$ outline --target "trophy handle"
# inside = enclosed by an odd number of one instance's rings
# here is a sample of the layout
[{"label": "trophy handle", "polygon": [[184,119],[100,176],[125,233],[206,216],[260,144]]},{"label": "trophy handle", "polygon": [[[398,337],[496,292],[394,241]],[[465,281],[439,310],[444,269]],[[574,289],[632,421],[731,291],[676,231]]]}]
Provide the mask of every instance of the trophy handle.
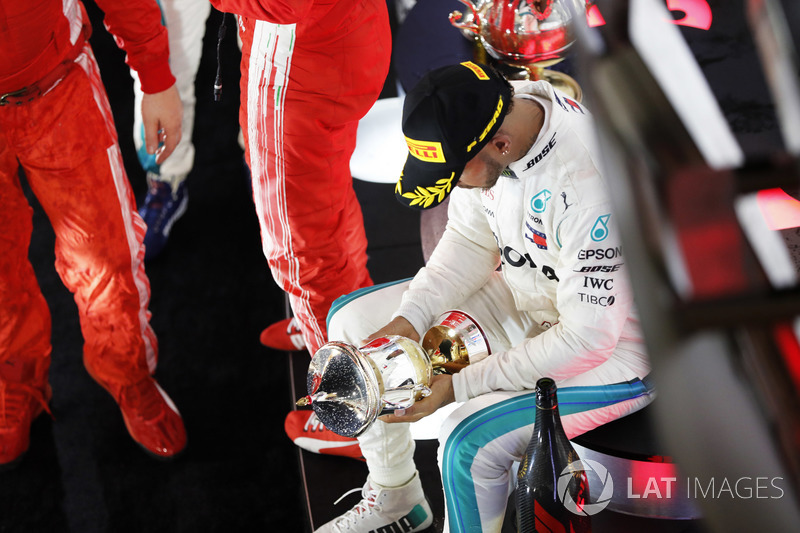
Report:
[{"label": "trophy handle", "polygon": [[395,388],[385,394],[381,401],[381,411],[378,416],[387,414],[391,414],[397,409],[406,409],[412,406],[414,403],[431,394],[431,390],[428,385],[419,383],[415,384],[411,384]]},{"label": "trophy handle", "polygon": [[452,25],[461,30],[469,31],[477,35],[480,31],[479,14],[474,4],[469,0],[458,0],[468,7],[469,7],[472,13],[472,22],[464,22],[466,23],[456,22],[464,16],[462,12],[457,10],[450,13],[449,20]]}]

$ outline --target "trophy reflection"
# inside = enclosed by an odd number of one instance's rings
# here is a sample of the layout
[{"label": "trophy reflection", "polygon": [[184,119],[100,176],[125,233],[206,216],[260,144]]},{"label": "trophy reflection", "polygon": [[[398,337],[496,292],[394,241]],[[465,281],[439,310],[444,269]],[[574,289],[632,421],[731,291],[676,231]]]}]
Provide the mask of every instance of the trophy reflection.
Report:
[{"label": "trophy reflection", "polygon": [[466,15],[459,11],[452,12],[449,17],[451,24],[460,29],[465,36],[473,36],[481,47],[494,59],[517,70],[517,77],[532,80],[545,80],[578,101],[582,100],[582,91],[575,79],[568,75],[548,68],[562,61],[575,39],[574,24],[579,16],[585,19],[587,5],[594,2],[586,0],[459,0],[470,9]]},{"label": "trophy reflection", "polygon": [[486,338],[477,323],[462,311],[452,310],[441,315],[419,343],[405,337],[393,335],[377,338],[358,348],[348,343],[332,341],[323,345],[312,357],[307,376],[308,395],[298,400],[297,405],[311,405],[320,421],[330,430],[342,436],[353,437],[360,435],[381,415],[407,408],[430,393],[429,388],[433,375],[441,373],[455,373],[469,364],[489,355],[490,349]]}]

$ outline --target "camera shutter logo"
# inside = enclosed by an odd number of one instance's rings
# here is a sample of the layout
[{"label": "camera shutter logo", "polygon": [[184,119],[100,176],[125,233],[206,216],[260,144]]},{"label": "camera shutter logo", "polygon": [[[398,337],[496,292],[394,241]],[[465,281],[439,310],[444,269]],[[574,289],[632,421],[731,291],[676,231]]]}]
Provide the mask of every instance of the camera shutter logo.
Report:
[{"label": "camera shutter logo", "polygon": [[[575,514],[590,516],[598,513],[604,509],[610,501],[613,494],[613,480],[605,467],[598,462],[586,459],[576,461],[562,471],[559,477],[557,486],[559,497],[566,509]],[[603,488],[595,503],[584,503],[580,508],[569,493],[569,484],[573,477],[574,473],[579,471],[591,472],[595,472],[601,481]]]}]

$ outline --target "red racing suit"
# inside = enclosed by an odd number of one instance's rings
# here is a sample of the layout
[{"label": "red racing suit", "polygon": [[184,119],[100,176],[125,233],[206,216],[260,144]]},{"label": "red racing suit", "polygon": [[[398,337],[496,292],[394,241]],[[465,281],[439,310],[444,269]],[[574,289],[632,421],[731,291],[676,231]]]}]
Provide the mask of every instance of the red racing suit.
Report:
[{"label": "red racing suit", "polygon": [[240,122],[245,140],[246,159],[252,173],[254,199],[261,228],[263,250],[275,280],[288,293],[293,311],[299,322],[309,351],[313,354],[327,339],[326,318],[334,298],[372,284],[366,265],[366,238],[360,206],[353,189],[349,162],[355,147],[357,124],[378,98],[390,66],[391,37],[385,0],[211,0],[219,10],[239,14],[239,31],[242,43]]},{"label": "red racing suit", "polygon": [[[79,0],[40,0],[36,1],[0,0],[0,111],[0,353],[0,386],[17,383],[44,391],[50,360],[50,313],[27,255],[32,231],[32,209],[25,198],[19,177],[20,167],[55,230],[55,267],[64,284],[75,296],[84,342],[84,362],[91,375],[103,385],[135,383],[155,370],[158,344],[149,323],[149,281],[144,272],[142,239],[146,228],[138,215],[119,150],[114,122],[103,84],[89,43],[90,21]],[[105,13],[105,23],[127,54],[127,64],[138,71],[148,94],[159,92],[172,86],[166,30],[160,23],[160,12],[153,0],[96,0]]]}]

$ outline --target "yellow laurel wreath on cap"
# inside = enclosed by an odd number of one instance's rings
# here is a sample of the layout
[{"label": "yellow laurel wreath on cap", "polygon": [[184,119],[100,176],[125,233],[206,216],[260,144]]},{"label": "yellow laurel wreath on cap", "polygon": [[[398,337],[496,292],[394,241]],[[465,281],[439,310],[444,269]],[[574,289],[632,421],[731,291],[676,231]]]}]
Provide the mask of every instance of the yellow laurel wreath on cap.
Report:
[{"label": "yellow laurel wreath on cap", "polygon": [[[453,178],[455,177],[455,172],[452,172],[449,178],[444,178],[436,181],[436,185],[427,187],[418,186],[414,191],[403,193],[402,197],[412,200],[409,205],[411,206],[420,205],[424,208],[428,207],[435,201],[440,204],[446,195],[451,191]],[[396,187],[396,192],[401,192],[401,188],[402,175]]]}]

